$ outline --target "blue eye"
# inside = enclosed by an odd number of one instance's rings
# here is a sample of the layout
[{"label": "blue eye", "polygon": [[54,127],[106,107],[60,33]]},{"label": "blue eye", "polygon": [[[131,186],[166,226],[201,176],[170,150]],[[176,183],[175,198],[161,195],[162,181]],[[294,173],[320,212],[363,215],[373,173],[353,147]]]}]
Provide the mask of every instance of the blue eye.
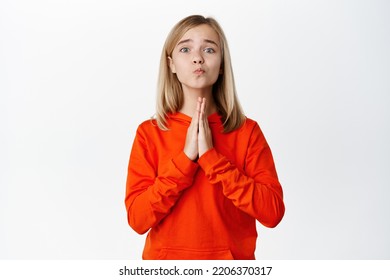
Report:
[{"label": "blue eye", "polygon": [[215,50],[212,48],[207,48],[203,50],[207,53],[215,53]]},{"label": "blue eye", "polygon": [[180,52],[186,53],[189,52],[190,49],[186,47],[184,47],[180,49]]}]

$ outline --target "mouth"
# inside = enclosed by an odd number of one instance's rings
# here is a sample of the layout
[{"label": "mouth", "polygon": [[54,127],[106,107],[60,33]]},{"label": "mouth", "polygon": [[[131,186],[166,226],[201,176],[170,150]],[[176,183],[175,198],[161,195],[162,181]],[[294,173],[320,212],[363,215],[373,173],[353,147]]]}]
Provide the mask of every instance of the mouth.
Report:
[{"label": "mouth", "polygon": [[201,68],[199,68],[194,71],[194,73],[198,75],[200,75],[206,72]]}]

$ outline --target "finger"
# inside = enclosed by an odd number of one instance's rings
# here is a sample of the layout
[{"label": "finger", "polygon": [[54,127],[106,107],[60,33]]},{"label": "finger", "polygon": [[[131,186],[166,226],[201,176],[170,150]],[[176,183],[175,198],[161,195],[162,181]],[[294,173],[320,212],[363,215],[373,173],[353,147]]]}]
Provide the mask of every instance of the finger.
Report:
[{"label": "finger", "polygon": [[200,112],[200,118],[203,122],[206,118],[207,119],[205,111],[206,109],[206,100],[207,99],[203,98],[201,103]]},{"label": "finger", "polygon": [[199,98],[198,100],[195,114],[196,117],[195,122],[196,120],[196,125],[198,126],[200,118],[201,110],[201,101]]},{"label": "finger", "polygon": [[190,125],[192,127],[196,127],[196,131],[199,123],[199,117],[201,105],[199,101],[200,100],[198,100],[196,109],[193,115]]},{"label": "finger", "polygon": [[206,104],[206,98],[203,98],[201,104],[201,111],[204,115],[205,114]]},{"label": "finger", "polygon": [[197,109],[196,109],[199,114],[201,112],[202,104],[202,100],[199,96],[197,104]]}]

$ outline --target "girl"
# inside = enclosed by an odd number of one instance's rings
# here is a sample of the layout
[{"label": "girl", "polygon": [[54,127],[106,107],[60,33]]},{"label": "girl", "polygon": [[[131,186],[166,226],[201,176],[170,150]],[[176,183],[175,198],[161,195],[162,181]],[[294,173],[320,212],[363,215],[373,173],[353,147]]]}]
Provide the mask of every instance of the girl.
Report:
[{"label": "girl", "polygon": [[285,212],[282,189],[277,176],[271,151],[257,123],[244,115],[237,99],[227,40],[219,24],[212,18],[195,15],[185,18],[176,24],[166,39],[161,58],[158,85],[157,114],[154,119],[145,121],[138,127],[129,160],[125,202],[129,224],[139,235],[148,232],[142,258],[147,259],[254,259],[257,234],[255,220],[268,227],[275,227],[281,220]]}]

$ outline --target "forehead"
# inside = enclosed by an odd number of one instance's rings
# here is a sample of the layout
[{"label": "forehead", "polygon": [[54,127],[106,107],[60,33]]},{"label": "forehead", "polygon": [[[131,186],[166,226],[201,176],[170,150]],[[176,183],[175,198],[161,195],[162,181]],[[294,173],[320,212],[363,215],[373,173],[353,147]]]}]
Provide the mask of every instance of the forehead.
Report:
[{"label": "forehead", "polygon": [[206,24],[202,24],[197,26],[190,29],[180,38],[178,42],[185,40],[190,39],[194,41],[199,40],[203,41],[204,40],[211,40],[219,44],[219,37],[217,32],[210,26]]}]

